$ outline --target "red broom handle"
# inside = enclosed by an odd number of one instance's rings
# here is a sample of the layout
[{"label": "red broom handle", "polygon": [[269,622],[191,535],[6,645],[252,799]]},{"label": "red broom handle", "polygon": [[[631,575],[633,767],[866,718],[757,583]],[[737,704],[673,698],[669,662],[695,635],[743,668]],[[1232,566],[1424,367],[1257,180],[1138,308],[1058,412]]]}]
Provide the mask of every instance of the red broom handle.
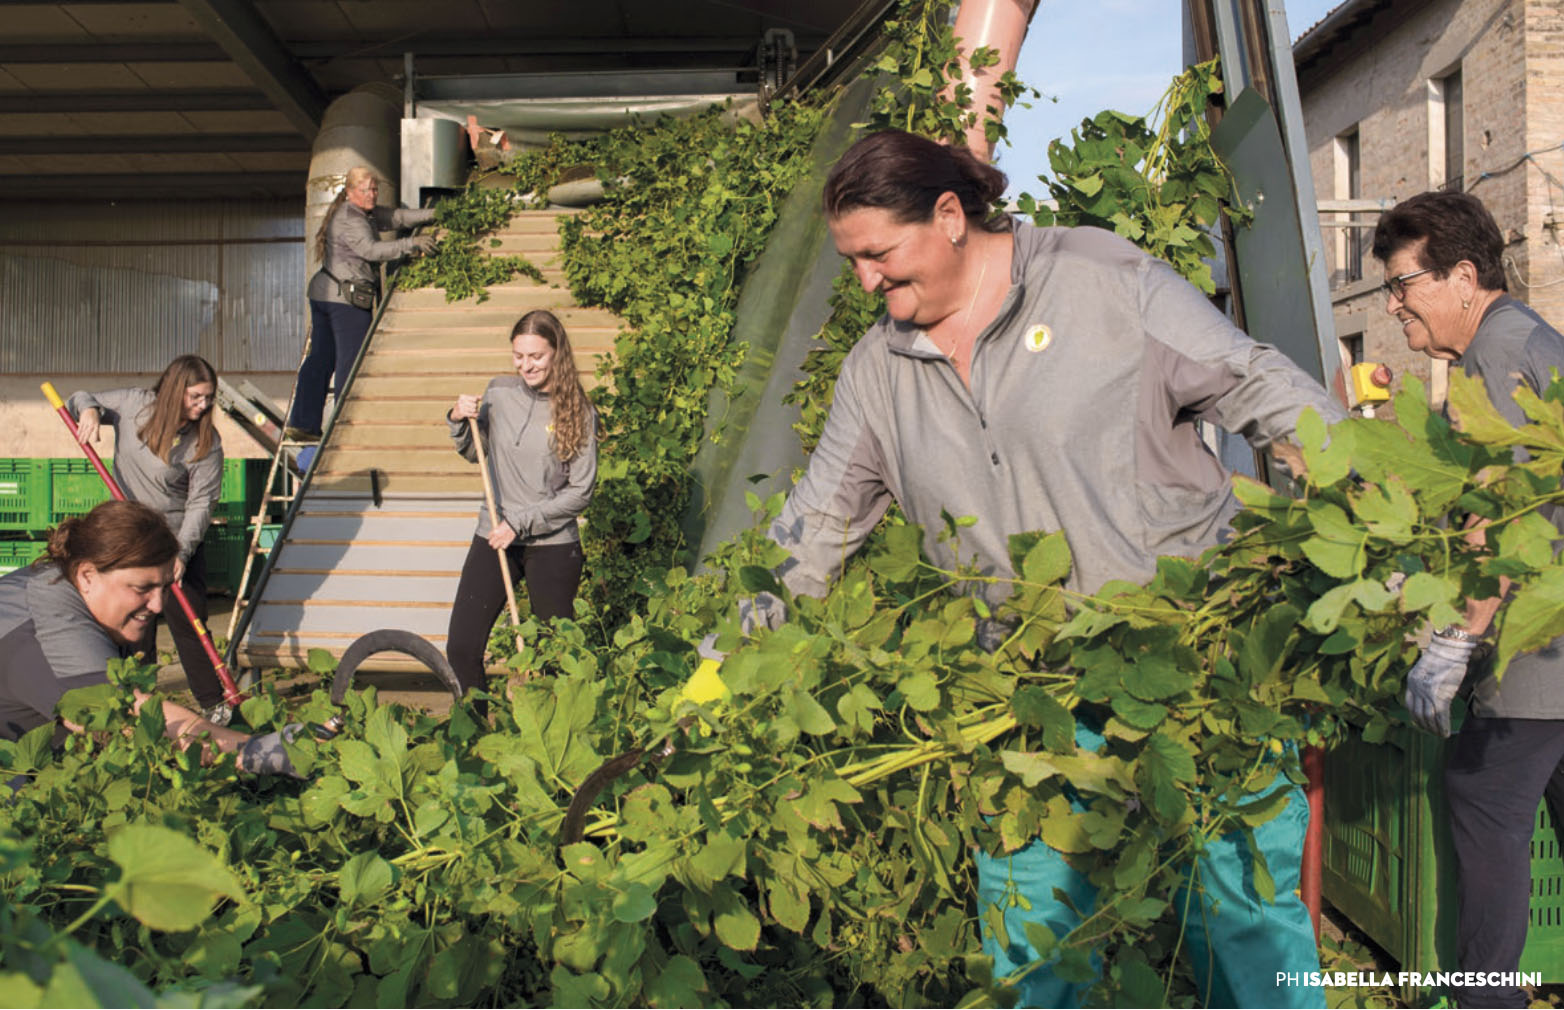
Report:
[{"label": "red broom handle", "polygon": [[1300,890],[1302,899],[1310,915],[1317,941],[1321,932],[1325,779],[1323,747],[1305,746],[1302,756],[1302,764],[1307,777],[1306,793],[1310,816],[1306,832],[1300,877]]},{"label": "red broom handle", "polygon": [[[209,660],[212,664],[223,689],[226,703],[236,706],[244,699],[211,639],[209,631],[197,615],[179,583],[174,581],[169,587],[191,625],[197,632]],[[119,500],[127,500],[123,490],[105,467],[95,448],[79,440],[77,423],[71,415],[64,402],[50,382],[41,383],[43,393],[60,416],[113,497]]]}]

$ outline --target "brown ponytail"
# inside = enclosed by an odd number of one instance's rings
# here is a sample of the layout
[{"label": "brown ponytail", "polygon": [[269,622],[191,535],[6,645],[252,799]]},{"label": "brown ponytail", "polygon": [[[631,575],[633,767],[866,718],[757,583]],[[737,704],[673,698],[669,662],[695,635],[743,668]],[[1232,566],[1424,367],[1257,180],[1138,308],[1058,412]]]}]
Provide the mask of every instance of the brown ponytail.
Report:
[{"label": "brown ponytail", "polygon": [[81,565],[87,563],[104,572],[122,568],[150,567],[159,568],[174,560],[179,550],[178,540],[162,515],[147,506],[132,501],[112,500],[99,505],[86,515],[68,517],[49,532],[47,551],[35,564],[54,563],[69,582],[73,582]]}]

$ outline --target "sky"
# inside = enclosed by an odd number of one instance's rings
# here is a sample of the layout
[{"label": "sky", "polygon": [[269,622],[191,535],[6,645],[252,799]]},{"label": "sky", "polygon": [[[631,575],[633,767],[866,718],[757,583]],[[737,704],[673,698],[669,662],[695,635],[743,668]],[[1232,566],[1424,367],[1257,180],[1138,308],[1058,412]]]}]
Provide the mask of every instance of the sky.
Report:
[{"label": "sky", "polygon": [[[1182,65],[1181,3],[1176,0],[1041,0],[1021,51],[1017,73],[1021,80],[1043,92],[1043,99],[1030,99],[1031,108],[1013,107],[1005,118],[1010,131],[1010,146],[999,149],[998,164],[1010,177],[1009,195],[1026,191],[1040,196],[1045,189],[1036,176],[1048,172],[1047,147],[1051,138],[1064,137],[1081,121],[1108,107],[1140,116],[1149,113]],[[1321,19],[1342,0],[1285,0],[1287,25],[1293,39]],[[1272,7],[1283,6],[1284,0],[1269,0]]]}]

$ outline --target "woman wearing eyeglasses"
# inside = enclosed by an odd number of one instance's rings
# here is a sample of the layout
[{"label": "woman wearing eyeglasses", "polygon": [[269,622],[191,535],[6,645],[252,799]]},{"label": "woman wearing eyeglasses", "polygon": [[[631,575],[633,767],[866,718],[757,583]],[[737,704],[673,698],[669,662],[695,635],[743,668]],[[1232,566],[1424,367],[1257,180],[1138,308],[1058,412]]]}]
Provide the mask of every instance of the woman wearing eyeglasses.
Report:
[{"label": "woman wearing eyeglasses", "polygon": [[[1516,972],[1526,937],[1530,894],[1529,844],[1540,798],[1564,787],[1564,637],[1511,661],[1501,685],[1476,650],[1502,603],[1509,581],[1501,577],[1496,598],[1467,600],[1463,622],[1437,630],[1408,676],[1405,703],[1417,726],[1445,738],[1452,733],[1451,707],[1475,655],[1479,657],[1469,713],[1446,752],[1445,782],[1459,875],[1457,924],[1459,965],[1464,972]],[[1409,347],[1434,359],[1455,362],[1466,375],[1482,378],[1494,407],[1514,426],[1529,421],[1513,396],[1522,386],[1537,395],[1549,388],[1554,372],[1564,374],[1564,336],[1537,313],[1508,294],[1503,262],[1504,238],[1481,201],[1465,193],[1431,192],[1410,198],[1386,213],[1376,227],[1372,250],[1385,267],[1386,311],[1399,320]],[[1527,1006],[1523,991],[1511,984],[1460,989],[1462,1007]],[[1542,513],[1564,532],[1564,510],[1545,505]],[[1467,539],[1483,545],[1482,523],[1475,523]]]},{"label": "woman wearing eyeglasses", "polygon": [[[207,618],[207,584],[203,541],[221,491],[224,455],[212,412],[217,380],[215,369],[199,355],[183,355],[173,359],[151,389],[142,387],[73,393],[66,404],[77,421],[79,441],[96,440],[103,424],[112,425],[116,435],[112,468],[127,497],[161,513],[180,543],[173,573],[203,624]],[[169,602],[164,607],[180,661],[196,700],[210,721],[224,726],[231,717],[219,680],[196,631],[180,607]],[[156,663],[156,616],[146,622],[137,650],[150,662]]]}]

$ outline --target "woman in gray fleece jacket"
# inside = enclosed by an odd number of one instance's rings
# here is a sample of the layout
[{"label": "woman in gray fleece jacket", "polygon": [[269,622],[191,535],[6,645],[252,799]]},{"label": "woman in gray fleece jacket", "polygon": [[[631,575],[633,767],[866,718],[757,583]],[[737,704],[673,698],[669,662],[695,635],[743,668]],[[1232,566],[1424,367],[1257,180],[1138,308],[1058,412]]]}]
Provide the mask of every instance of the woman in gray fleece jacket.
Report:
[{"label": "woman in gray fleece jacket", "polygon": [[482,396],[461,395],[446,416],[456,451],[471,462],[478,459],[472,437],[473,419],[482,436],[501,523],[495,526],[481,506],[475,535],[462,570],[447,636],[447,656],[464,689],[485,687],[483,657],[489,634],[507,598],[497,552],[505,550],[512,573],[524,577],[532,613],[541,620],[571,616],[583,562],[577,520],[589,503],[596,478],[596,414],[580,382],[569,340],[559,319],[544,309],[526,313],[512,328],[510,339],[515,375],[494,377]]},{"label": "woman in gray fleece jacket", "polygon": [[[182,355],[169,364],[153,388],[126,388],[93,393],[79,391],[71,395],[66,405],[77,421],[80,442],[94,441],[102,424],[112,425],[116,433],[113,466],[116,477],[128,498],[149,506],[162,514],[180,543],[174,573],[203,624],[207,618],[207,584],[203,541],[221,490],[224,456],[212,414],[217,378],[214,367],[198,355]],[[164,610],[181,664],[197,702],[211,721],[224,726],[232,715],[225,704],[222,688],[197,632],[179,606],[166,596]],[[156,617],[147,622],[138,650],[150,662],[156,662]]]}]

